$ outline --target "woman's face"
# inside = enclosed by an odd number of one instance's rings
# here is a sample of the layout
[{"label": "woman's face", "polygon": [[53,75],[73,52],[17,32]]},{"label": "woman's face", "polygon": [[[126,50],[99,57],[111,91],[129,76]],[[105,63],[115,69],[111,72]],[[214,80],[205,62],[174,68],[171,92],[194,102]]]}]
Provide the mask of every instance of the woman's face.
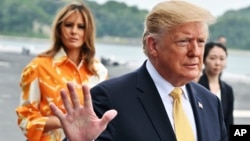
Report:
[{"label": "woman's face", "polygon": [[213,47],[209,52],[208,55],[205,59],[205,64],[204,62],[206,72],[211,75],[218,75],[222,72],[226,65],[226,52],[221,48],[217,46]]},{"label": "woman's face", "polygon": [[85,24],[82,15],[78,12],[74,12],[67,18],[65,20],[62,24],[61,27],[61,37],[62,41],[66,48],[71,50],[72,49],[80,49],[83,45],[85,41],[84,40],[84,36]]}]

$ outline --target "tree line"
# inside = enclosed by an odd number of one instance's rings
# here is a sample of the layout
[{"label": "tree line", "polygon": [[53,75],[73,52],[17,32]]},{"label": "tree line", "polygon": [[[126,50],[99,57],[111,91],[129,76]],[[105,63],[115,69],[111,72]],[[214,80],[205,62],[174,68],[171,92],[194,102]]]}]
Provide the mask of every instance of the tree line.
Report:
[{"label": "tree line", "polygon": [[[30,37],[49,38],[51,30],[50,29],[53,19],[58,9],[65,4],[62,0],[1,0],[0,9],[0,34],[2,35],[15,36]],[[129,6],[122,2],[108,1],[104,4],[100,4],[93,1],[84,0],[94,15],[97,31],[97,38],[113,37],[126,38],[132,39],[135,38],[137,39],[141,37],[143,30],[144,23],[143,22],[148,11],[144,9],[140,9],[136,6]],[[210,40],[215,40],[220,36],[225,36],[227,39],[227,45],[229,48],[242,49],[250,49],[250,38],[248,38],[250,33],[249,31],[250,21],[249,14],[250,16],[250,7],[248,7],[235,11],[228,11],[218,18],[216,23],[210,26]]]}]

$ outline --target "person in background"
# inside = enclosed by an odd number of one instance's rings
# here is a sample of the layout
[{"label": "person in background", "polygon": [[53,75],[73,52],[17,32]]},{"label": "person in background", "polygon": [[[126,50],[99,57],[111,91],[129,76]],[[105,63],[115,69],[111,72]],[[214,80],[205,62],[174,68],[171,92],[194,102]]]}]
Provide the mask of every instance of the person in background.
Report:
[{"label": "person in background", "polygon": [[226,45],[227,40],[226,37],[222,36],[220,36],[217,40],[216,42],[220,43],[224,45]]},{"label": "person in background", "polygon": [[226,65],[227,55],[228,55],[226,47],[222,44],[220,43],[210,42],[205,45],[204,58],[203,63],[204,61],[204,68],[203,73],[198,82],[199,83],[205,87],[218,97],[221,101],[223,109],[224,115],[224,121],[226,126],[229,132],[229,128],[234,122],[233,114],[234,106],[234,97],[233,90],[231,86],[221,79],[221,76],[222,72]]},{"label": "person in background", "polygon": [[[225,39],[227,38],[223,36],[219,36],[215,42],[218,43],[223,44],[225,47],[227,40]],[[201,75],[202,75],[202,70],[199,76],[198,74],[198,78],[197,76],[194,80],[196,82],[200,81],[199,80]]]},{"label": "person in background", "polygon": [[52,112],[49,107],[49,103],[52,102],[57,105],[60,110],[66,113],[64,106],[60,97],[60,93],[61,89],[66,89],[66,83],[72,81],[80,99],[79,103],[83,104],[83,100],[82,85],[87,85],[91,87],[102,81],[107,79],[108,75],[107,70],[95,57],[95,46],[94,42],[95,36],[95,24],[90,10],[82,3],[78,1],[74,1],[61,8],[55,17],[52,28],[52,36],[53,40],[52,47],[48,50],[34,58],[24,69],[21,75],[21,80],[20,85],[22,93],[21,94],[20,105],[15,109],[18,117],[18,124],[28,141],[61,141],[65,136],[61,127],[61,124],[59,120]]},{"label": "person in background", "polygon": [[[76,92],[72,83],[68,83],[68,87],[70,98],[69,99],[65,90],[60,91],[67,113],[63,113],[57,105],[50,103],[50,108],[60,120],[68,141],[170,141],[227,141],[227,133],[223,118],[223,112],[219,98],[199,84],[193,81],[199,74],[202,69],[203,59],[204,47],[209,35],[208,25],[214,22],[215,19],[210,12],[200,7],[186,1],[175,0],[159,2],[149,13],[146,17],[143,36],[143,49],[147,58],[140,68],[134,71],[115,78],[110,79],[100,83],[89,90],[87,86],[83,85],[84,97],[84,105],[81,104]],[[184,113],[180,116],[176,115],[175,108],[177,103]],[[184,121],[180,123],[176,117]],[[175,98],[177,94],[181,97]],[[182,105],[178,104],[180,101]],[[183,130],[189,127],[189,129]]]}]

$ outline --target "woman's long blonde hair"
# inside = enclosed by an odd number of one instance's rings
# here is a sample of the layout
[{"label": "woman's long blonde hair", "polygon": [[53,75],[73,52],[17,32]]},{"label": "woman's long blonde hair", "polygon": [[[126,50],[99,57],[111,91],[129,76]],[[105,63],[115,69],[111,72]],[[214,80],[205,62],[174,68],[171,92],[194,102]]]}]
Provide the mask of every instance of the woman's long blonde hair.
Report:
[{"label": "woman's long blonde hair", "polygon": [[53,57],[62,47],[63,49],[63,43],[61,37],[61,33],[60,29],[62,24],[65,19],[69,17],[72,13],[79,12],[82,16],[84,20],[85,24],[85,32],[84,41],[85,41],[82,47],[81,48],[80,56],[79,57],[83,60],[86,67],[90,74],[98,75],[95,69],[93,64],[95,59],[95,46],[94,42],[95,36],[95,25],[93,16],[91,12],[86,5],[78,0],[79,1],[74,1],[69,4],[68,4],[59,10],[53,22],[52,27],[52,47],[48,50],[38,55],[39,56],[44,56]]}]

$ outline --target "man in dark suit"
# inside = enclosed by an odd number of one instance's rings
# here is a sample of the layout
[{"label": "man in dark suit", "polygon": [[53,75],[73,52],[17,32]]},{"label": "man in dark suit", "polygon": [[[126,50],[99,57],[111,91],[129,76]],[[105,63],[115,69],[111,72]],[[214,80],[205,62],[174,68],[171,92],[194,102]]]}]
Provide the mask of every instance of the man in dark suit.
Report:
[{"label": "man in dark suit", "polygon": [[177,141],[177,128],[174,117],[173,99],[170,92],[177,87],[182,91],[181,99],[184,111],[187,116],[188,124],[185,123],[184,126],[190,125],[190,129],[194,137],[191,141],[227,141],[227,136],[226,129],[223,120],[223,114],[221,105],[219,99],[205,88],[191,81],[198,76],[202,68],[204,47],[208,37],[208,26],[215,18],[206,10],[197,6],[184,1],[167,1],[160,3],[153,8],[146,18],[143,39],[143,49],[145,54],[148,58],[140,68],[132,72],[116,78],[111,79],[99,84],[91,89],[91,94],[86,86],[83,86],[84,100],[84,105],[80,105],[72,84],[68,82],[68,87],[72,104],[68,98],[65,90],[61,94],[67,113],[63,113],[52,103],[50,107],[55,114],[60,120],[65,133],[69,141],[136,141]]}]

